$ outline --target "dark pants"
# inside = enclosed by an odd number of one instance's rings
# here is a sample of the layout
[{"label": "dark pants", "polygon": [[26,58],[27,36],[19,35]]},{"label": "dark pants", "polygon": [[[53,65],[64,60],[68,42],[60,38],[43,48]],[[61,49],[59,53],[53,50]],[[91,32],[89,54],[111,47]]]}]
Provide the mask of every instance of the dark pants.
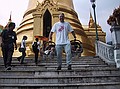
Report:
[{"label": "dark pants", "polygon": [[11,66],[12,58],[12,57],[14,50],[14,46],[11,42],[11,44],[4,44],[2,43],[1,47],[2,45],[2,51],[4,62],[4,66],[7,67]]},{"label": "dark pants", "polygon": [[21,64],[22,64],[26,55],[26,54],[25,50],[26,52],[25,48],[22,48],[22,52],[21,50],[22,54],[22,55],[16,59],[20,60]]},{"label": "dark pants", "polygon": [[38,61],[38,57],[39,51],[38,49],[34,52],[35,54],[35,62],[37,65]]}]

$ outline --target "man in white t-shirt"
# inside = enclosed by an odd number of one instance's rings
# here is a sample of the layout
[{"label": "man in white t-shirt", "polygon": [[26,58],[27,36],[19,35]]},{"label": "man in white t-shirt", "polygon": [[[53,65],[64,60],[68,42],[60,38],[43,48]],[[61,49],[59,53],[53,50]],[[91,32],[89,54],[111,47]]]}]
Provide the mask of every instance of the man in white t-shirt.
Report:
[{"label": "man in white t-shirt", "polygon": [[68,35],[69,33],[70,32],[71,32],[75,40],[76,38],[74,31],[70,25],[69,23],[64,21],[64,13],[62,13],[59,15],[59,19],[60,21],[55,23],[53,26],[49,35],[49,41],[53,40],[52,39],[52,36],[55,31],[56,35],[56,45],[55,49],[56,47],[57,59],[58,66],[57,70],[61,70],[62,60],[62,49],[64,48],[66,55],[66,61],[68,69],[69,70],[71,70],[71,46]]}]

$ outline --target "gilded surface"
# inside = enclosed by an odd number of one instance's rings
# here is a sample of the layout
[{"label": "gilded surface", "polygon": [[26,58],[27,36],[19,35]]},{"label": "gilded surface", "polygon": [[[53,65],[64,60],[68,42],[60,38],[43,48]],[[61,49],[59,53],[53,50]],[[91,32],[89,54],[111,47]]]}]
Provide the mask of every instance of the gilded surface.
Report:
[{"label": "gilded surface", "polygon": [[[19,27],[16,32],[17,32],[18,39],[19,38],[20,38],[24,35],[28,36],[27,45],[27,56],[31,55],[32,53],[32,51],[30,50],[32,42],[33,42],[34,38],[34,36],[43,36],[48,37],[48,34],[52,26],[55,22],[59,21],[59,20],[58,16],[60,12],[64,12],[65,16],[65,20],[69,22],[77,35],[77,39],[81,41],[83,43],[84,51],[82,54],[82,56],[91,56],[95,55],[95,50],[94,43],[93,43],[95,40],[95,31],[91,31],[95,29],[90,27],[84,28],[81,24],[78,18],[78,16],[74,9],[73,2],[72,0],[29,0],[28,8],[27,9],[23,17],[23,19]],[[101,37],[102,40],[105,36],[105,34],[102,34]],[[19,55],[18,52],[15,52],[14,56]],[[19,39],[17,42],[19,44],[21,40],[22,39]],[[71,41],[73,38],[71,35],[70,37]],[[55,37],[53,37],[53,41],[55,41]],[[102,33],[102,30],[98,31],[101,33]],[[91,24],[93,24],[92,22]],[[48,23],[50,24],[47,24]]]}]

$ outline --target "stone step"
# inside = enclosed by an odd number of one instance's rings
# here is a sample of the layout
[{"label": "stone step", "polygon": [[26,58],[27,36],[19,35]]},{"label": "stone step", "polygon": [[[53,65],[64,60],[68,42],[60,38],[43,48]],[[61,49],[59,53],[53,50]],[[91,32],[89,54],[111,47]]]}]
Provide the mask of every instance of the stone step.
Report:
[{"label": "stone step", "polygon": [[[48,65],[36,65],[36,67],[34,63],[34,65],[29,65],[31,64],[27,65],[11,65],[11,68],[18,69],[24,69],[33,68],[33,69],[37,68],[41,68],[52,69],[56,69],[58,67],[56,63],[56,65],[53,64],[53,65],[46,64]],[[72,68],[74,69],[85,68],[89,68],[87,67],[91,68],[95,68],[94,67],[102,69],[100,68],[109,68],[109,66],[105,65],[101,65],[89,64],[82,64],[80,65],[72,64]],[[63,70],[65,68],[67,68],[67,66],[68,65],[64,64],[62,66]],[[4,66],[0,66],[0,70],[2,70],[6,68]],[[117,68],[114,66],[110,66],[111,69],[112,68]]]},{"label": "stone step", "polygon": [[[72,65],[87,65],[85,64],[90,65],[108,65],[104,63],[100,63],[98,62],[99,63],[91,62],[72,62]],[[57,62],[39,62],[38,65],[57,65]],[[28,66],[31,65],[29,66],[34,65],[36,64],[34,62],[30,63],[28,62],[24,62],[24,64],[21,64],[24,65]],[[15,66],[21,66],[21,65],[19,62],[12,62],[12,64],[10,65]],[[66,65],[66,63],[64,62],[62,62],[62,65]],[[4,66],[3,62],[2,64],[1,62],[0,66]]]},{"label": "stone step", "polygon": [[[72,62],[83,62],[81,61],[86,62],[86,61],[89,62],[104,62],[100,59],[82,59],[80,58],[76,60],[77,59],[72,58]],[[45,60],[45,62],[56,62],[57,59],[56,58],[52,60],[49,59]],[[32,59],[25,58],[25,60],[23,61],[30,62],[34,62],[34,58]],[[12,59],[12,62],[17,61],[19,60],[16,59]],[[3,63],[3,59],[0,59],[0,63]],[[43,62],[44,60],[42,59],[38,59],[38,60]],[[66,62],[66,59],[61,60],[64,62]]]},{"label": "stone step", "polygon": [[85,76],[50,76],[52,75],[48,76],[43,76],[45,75],[41,76],[36,75],[34,76],[0,76],[0,84],[5,84],[3,83],[8,84],[65,84],[80,83],[99,83],[114,82],[120,82],[120,75],[116,76],[118,75],[111,75],[103,76],[105,75],[97,76],[98,75],[94,76],[87,76],[89,75]]},{"label": "stone step", "polygon": [[[56,65],[36,65],[38,66],[34,65],[12,65],[11,69],[12,67],[12,70],[35,70],[38,71],[36,70],[46,69],[44,70],[49,69],[57,69],[58,66]],[[93,65],[83,64],[81,65],[72,65],[72,69],[74,70],[79,69],[96,69],[101,70],[104,69],[102,70],[107,69],[116,69],[116,67],[114,66],[110,66],[110,67],[106,65]],[[0,71],[3,70],[5,70],[5,67],[4,66],[0,66]],[[65,65],[62,65],[62,69],[66,69],[67,67],[66,63]]]},{"label": "stone step", "polygon": [[[97,57],[98,58],[90,57],[81,57],[79,58],[75,59],[77,58],[72,58],[73,61],[101,61],[101,59]],[[34,59],[34,57],[25,57],[25,60],[28,61],[33,61]],[[13,57],[12,59],[13,61],[17,61],[17,57]],[[4,60],[2,59],[4,58],[0,57],[0,62]],[[54,60],[50,60],[52,61],[56,61],[57,58],[52,59]],[[44,60],[42,58],[38,58],[38,60]],[[63,57],[63,61],[66,61],[65,57],[64,59]],[[47,60],[49,60],[48,58]]]},{"label": "stone step", "polygon": [[65,75],[71,76],[75,76],[73,75],[77,76],[81,76],[85,75],[83,76],[87,75],[85,76],[90,75],[92,76],[93,75],[97,76],[95,75],[111,75],[109,74],[114,75],[112,74],[117,75],[119,75],[120,74],[120,70],[113,68],[115,69],[109,69],[111,68],[107,69],[93,69],[95,68],[91,69],[84,69],[80,68],[82,69],[71,70],[63,69],[59,71],[55,70],[51,69],[53,70],[11,70],[7,71],[3,70],[3,72],[1,69],[0,74],[0,76],[9,76],[7,75],[12,76],[27,76],[28,75],[33,76],[37,74],[38,75],[47,75],[62,76],[67,76]]},{"label": "stone step", "polygon": [[65,84],[0,84],[0,88],[3,89],[119,89],[120,87],[120,82],[111,82],[109,83],[79,83]]},{"label": "stone step", "polygon": [[56,70],[57,68],[57,63],[56,58],[52,60],[47,60],[45,61],[40,59],[38,65],[36,66],[34,62],[34,57],[26,57],[25,60],[26,63],[25,64],[21,64],[15,59],[17,58],[13,58],[12,65],[12,70],[8,70],[8,71],[5,70],[2,58],[0,58],[0,89],[91,89],[89,88],[96,89],[119,89],[120,85],[120,69],[118,69],[114,66],[108,65],[99,58],[97,57],[87,57],[73,58],[72,65],[72,70],[67,70],[66,62],[65,58],[63,59],[62,70],[58,71]]}]

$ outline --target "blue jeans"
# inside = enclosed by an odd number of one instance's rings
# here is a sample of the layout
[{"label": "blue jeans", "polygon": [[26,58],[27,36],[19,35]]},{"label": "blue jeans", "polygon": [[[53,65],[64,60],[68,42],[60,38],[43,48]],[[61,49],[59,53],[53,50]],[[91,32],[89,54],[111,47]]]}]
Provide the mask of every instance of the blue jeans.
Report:
[{"label": "blue jeans", "polygon": [[62,49],[64,48],[66,55],[66,60],[67,66],[71,64],[72,59],[71,52],[71,44],[66,44],[62,45],[56,45],[55,49],[56,47],[57,59],[58,66],[61,66],[62,64]]}]

